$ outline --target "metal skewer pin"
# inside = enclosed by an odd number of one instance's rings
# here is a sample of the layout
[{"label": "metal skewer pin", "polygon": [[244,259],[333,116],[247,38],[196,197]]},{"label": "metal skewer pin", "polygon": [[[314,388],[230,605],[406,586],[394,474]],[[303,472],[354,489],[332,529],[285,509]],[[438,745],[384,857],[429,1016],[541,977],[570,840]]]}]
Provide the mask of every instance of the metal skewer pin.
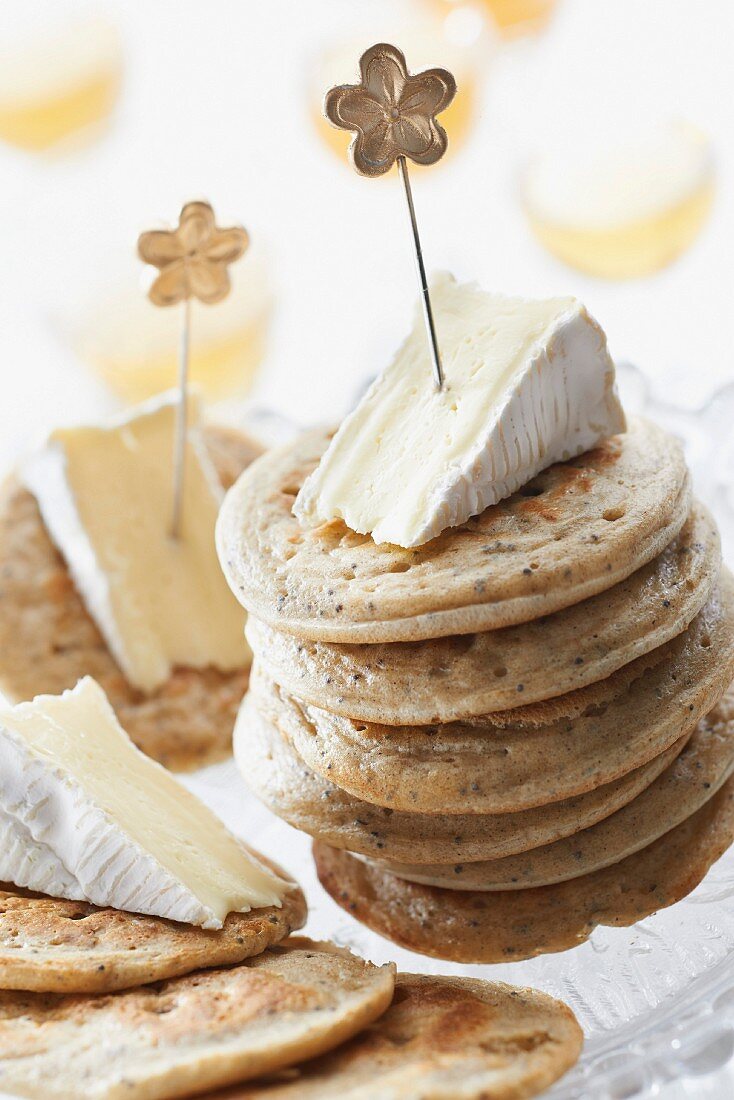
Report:
[{"label": "metal skewer pin", "polygon": [[159,270],[148,291],[149,300],[156,306],[167,307],[183,303],[178,376],[178,397],[173,464],[174,476],[171,536],[178,540],[182,534],[185,473],[186,442],[188,434],[188,399],[191,328],[191,299],[195,298],[207,305],[217,304],[227,296],[231,288],[228,266],[244,254],[249,244],[249,236],[243,227],[217,228],[213,208],[208,202],[196,201],[185,204],[180,213],[178,226],[174,229],[145,231],[138,237],[138,254],[142,260]]},{"label": "metal skewer pin", "polygon": [[361,84],[335,86],[325,96],[324,110],[327,118],[334,126],[356,133],[350,147],[350,156],[354,167],[361,175],[378,176],[388,172],[396,162],[403,185],[409,214],[426,327],[436,388],[442,390],[444,379],[407,165],[408,158],[421,165],[434,164],[444,155],[448,143],[447,134],[434,117],[451,103],[456,91],[455,79],[446,69],[432,69],[413,75],[409,74],[404,54],[394,46],[382,43],[370,47],[360,59]]}]

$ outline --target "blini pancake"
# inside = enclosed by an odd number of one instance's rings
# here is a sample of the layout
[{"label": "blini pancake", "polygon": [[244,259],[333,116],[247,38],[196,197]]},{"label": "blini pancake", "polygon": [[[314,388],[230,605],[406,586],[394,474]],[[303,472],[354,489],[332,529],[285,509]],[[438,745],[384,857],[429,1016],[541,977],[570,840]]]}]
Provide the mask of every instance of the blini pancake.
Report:
[{"label": "blini pancake", "polygon": [[307,765],[329,783],[366,802],[408,812],[465,814],[514,812],[575,796],[613,781],[649,761],[687,733],[711,709],[734,676],[734,585],[727,573],[719,591],[683,634],[597,683],[560,698],[463,722],[428,726],[383,726],[344,718],[298,700],[268,678],[255,659],[249,691],[261,711],[278,713],[278,726]]},{"label": "blini pancake", "polygon": [[702,721],[680,754],[653,783],[628,804],[590,828],[546,846],[500,860],[460,864],[449,867],[438,865],[383,864],[388,871],[412,881],[459,890],[508,890],[547,885],[577,877],[616,863],[653,842],[697,811],[727,780],[734,769],[734,694],[730,691]]},{"label": "blini pancake", "polygon": [[234,736],[235,757],[243,777],[254,794],[276,814],[295,827],[333,845],[366,855],[414,863],[456,863],[499,858],[545,844],[589,827],[631,801],[663,771],[683,748],[685,737],[645,765],[610,784],[574,798],[512,814],[431,815],[394,811],[357,800],[312,772],[287,743],[276,724],[277,717],[259,712],[255,701],[248,695],[243,702]]},{"label": "blini pancake", "polygon": [[458,892],[407,882],[370,863],[317,841],[313,849],[320,881],[329,895],[345,910],[379,934],[414,952],[463,963],[498,963],[565,950],[586,941],[597,925],[628,926],[664,907],[670,906],[690,893],[734,840],[734,777],[697,812],[649,846],[614,865],[576,879],[544,887],[500,892]]},{"label": "blini pancake", "polygon": [[576,459],[550,467],[516,494],[412,551],[374,542],[369,535],[356,535],[339,520],[304,530],[292,513],[294,498],[328,444],[328,434],[316,431],[259,459],[229,492],[217,525],[217,545],[223,569],[236,596],[252,614],[283,631],[314,640],[351,643],[409,641],[490,630],[535,619],[588,598],[620,582],[658,555],[682,528],[691,506],[690,483],[679,441],[647,421],[633,419],[626,434],[614,437]]},{"label": "blini pancake", "polygon": [[299,1068],[290,1081],[248,1085],[219,1095],[216,1100],[375,1100],[489,1100],[515,1100],[540,1094],[573,1065],[579,1056],[584,1036],[568,1006],[539,992],[469,978],[398,974],[394,1002],[383,1016],[343,1048]]},{"label": "blini pancake", "polygon": [[260,664],[277,683],[302,700],[345,717],[392,726],[456,721],[558,697],[600,680],[683,632],[709,599],[717,582],[721,562],[718,530],[709,513],[697,503],[679,536],[654,561],[602,594],[537,621],[503,629],[410,643],[356,645],[310,642],[275,629],[251,617],[246,633]]},{"label": "blini pancake", "polygon": [[[306,919],[306,901],[297,885],[284,896],[282,905],[230,914],[221,930],[209,931],[157,917],[145,916],[39,895],[6,884],[0,892],[0,989],[58,993],[105,993],[185,974],[198,969],[238,963],[277,943],[302,926]],[[257,855],[283,878],[289,878],[280,868]]]},{"label": "blini pancake", "polygon": [[235,967],[204,971],[103,997],[61,996],[0,991],[0,1087],[18,1095],[65,1099],[82,1096],[87,1100],[165,1100],[192,1095],[278,1070],[329,1051],[365,1028],[390,1006],[394,987],[394,967],[377,967],[334,945],[296,939]]}]

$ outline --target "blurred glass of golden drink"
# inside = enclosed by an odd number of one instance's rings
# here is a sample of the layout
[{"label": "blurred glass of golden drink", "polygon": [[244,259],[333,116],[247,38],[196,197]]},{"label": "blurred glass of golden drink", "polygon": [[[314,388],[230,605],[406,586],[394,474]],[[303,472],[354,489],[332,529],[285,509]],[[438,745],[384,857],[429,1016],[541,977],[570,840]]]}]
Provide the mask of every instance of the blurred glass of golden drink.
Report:
[{"label": "blurred glass of golden drink", "polygon": [[672,122],[622,141],[612,138],[607,146],[584,147],[582,142],[573,154],[560,149],[538,156],[528,165],[521,183],[522,202],[532,232],[548,251],[572,267],[591,275],[615,280],[649,275],[668,265],[691,246],[705,224],[713,202],[715,190],[715,166],[710,142],[702,132],[685,122]]},{"label": "blurred glass of golden drink", "polygon": [[492,25],[505,37],[538,32],[546,27],[557,5],[558,0],[432,0],[435,7],[456,9],[463,6],[477,6],[489,15]]},{"label": "blurred glass of golden drink", "polygon": [[[182,312],[177,307],[158,309],[150,303],[140,285],[139,268],[127,277],[111,278],[99,293],[90,293],[76,304],[70,316],[62,318],[62,325],[74,352],[124,400],[132,404],[176,385]],[[194,300],[191,306],[190,379],[209,401],[243,395],[250,389],[256,371],[264,355],[272,303],[268,267],[262,254],[254,249],[230,269],[232,291],[224,301],[210,307]]]},{"label": "blurred glass of golden drink", "polygon": [[39,152],[79,142],[94,135],[110,115],[117,101],[122,79],[122,51],[118,33],[110,23],[97,18],[79,16],[52,28],[41,25],[26,28],[21,36],[0,44],[0,139],[25,150]]},{"label": "blurred glass of golden drink", "polygon": [[507,35],[531,32],[542,30],[547,24],[557,4],[557,0],[481,0],[482,4],[488,9],[497,27],[502,33]]}]

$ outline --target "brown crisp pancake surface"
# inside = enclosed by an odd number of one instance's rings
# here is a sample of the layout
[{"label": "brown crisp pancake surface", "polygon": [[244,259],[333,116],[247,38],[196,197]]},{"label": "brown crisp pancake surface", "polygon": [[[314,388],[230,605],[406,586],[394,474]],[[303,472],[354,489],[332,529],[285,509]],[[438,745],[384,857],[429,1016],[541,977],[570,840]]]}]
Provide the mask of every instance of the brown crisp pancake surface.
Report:
[{"label": "brown crisp pancake surface", "polygon": [[362,923],[403,947],[425,955],[467,963],[496,963],[572,948],[587,940],[597,925],[626,926],[682,899],[696,887],[710,867],[734,841],[734,777],[730,779],[701,809],[654,843],[614,865],[573,880],[543,887],[499,892],[461,892],[407,882],[370,863],[320,842],[314,843],[314,856],[320,881],[332,898]]},{"label": "brown crisp pancake surface", "polygon": [[[212,931],[163,919],[39,895],[5,884],[0,891],[0,989],[25,990],[53,993],[105,993],[192,972],[198,969],[238,963],[277,943],[305,924],[307,910],[304,895],[296,885],[284,896],[282,906],[254,909],[245,914],[230,913],[222,929]],[[264,861],[285,880],[289,877],[274,864]]]},{"label": "brown crisp pancake surface", "polygon": [[563,697],[465,721],[439,725],[388,726],[348,719],[303,702],[273,682],[255,659],[249,691],[261,710],[278,713],[281,730],[310,769],[362,801],[408,812],[481,813],[513,812],[575,796],[612,781],[647,762],[694,728],[734,677],[734,587],[727,576],[718,598],[712,599],[683,634],[599,682]]},{"label": "brown crisp pancake surface", "polygon": [[516,1100],[540,1094],[577,1062],[584,1037],[570,1008],[538,991],[468,978],[402,974],[397,977],[393,1003],[386,1013],[349,1044],[294,1071],[291,1081],[261,1085],[256,1082],[220,1095],[216,1100],[320,1100],[338,1096],[347,1100],[483,1100]]},{"label": "brown crisp pancake surface", "polygon": [[293,501],[307,475],[315,468],[328,442],[328,434],[316,431],[258,460],[229,493],[220,515],[217,536],[220,559],[232,589],[249,611],[271,625],[306,638],[340,642],[380,642],[423,639],[496,628],[537,618],[606,590],[651,560],[677,535],[690,509],[690,486],[680,443],[648,421],[634,420],[625,436],[616,436],[576,459],[549,468],[516,494],[465,523],[412,550],[374,543],[370,536],[357,535],[339,521],[304,530],[292,513]]},{"label": "brown crisp pancake surface", "polygon": [[647,787],[683,748],[684,738],[646,764],[610,784],[574,798],[512,814],[478,815],[419,814],[394,811],[358,800],[312,772],[287,743],[277,726],[278,716],[260,713],[257,701],[248,695],[243,702],[234,736],[235,759],[249,788],[275,813],[295,827],[335,846],[379,858],[422,863],[447,863],[498,858],[539,846],[586,828],[619,809]]},{"label": "brown crisp pancake surface", "polygon": [[696,503],[680,534],[649,564],[603,593],[547,617],[513,627],[423,641],[386,644],[334,644],[297,638],[251,617],[246,632],[259,662],[277,683],[305,701],[345,717],[393,725],[424,724],[460,720],[559,696],[597,681],[683,632],[713,593],[721,565],[719,535],[713,519],[704,507]]},{"label": "brown crisp pancake surface", "polygon": [[695,812],[724,784],[734,770],[734,692],[730,691],[710,713],[702,719],[682,752],[650,786],[625,806],[591,827],[552,844],[498,860],[459,864],[452,866],[384,863],[386,870],[412,881],[458,890],[503,890],[542,886],[578,877],[618,862],[651,843]]},{"label": "brown crisp pancake surface", "polygon": [[[0,496],[0,689],[12,702],[29,699],[40,693],[59,694],[85,675],[93,676],[104,688],[124,729],[142,750],[173,770],[188,770],[224,757],[229,753],[236,712],[248,682],[248,669],[225,673],[213,669],[177,668],[166,684],[149,696],[133,688],[121,673],[75,587],[64,562],[47,533],[34,497],[12,477],[5,485]],[[258,452],[255,443],[227,429],[206,429],[205,439],[226,488]]]},{"label": "brown crisp pancake surface", "polygon": [[0,1089],[31,1097],[84,1098],[88,1100],[159,1100],[188,1096],[274,1071],[328,1051],[365,1028],[389,1006],[395,986],[392,966],[377,967],[335,946],[296,938],[236,967],[204,971],[103,997],[0,992]]}]

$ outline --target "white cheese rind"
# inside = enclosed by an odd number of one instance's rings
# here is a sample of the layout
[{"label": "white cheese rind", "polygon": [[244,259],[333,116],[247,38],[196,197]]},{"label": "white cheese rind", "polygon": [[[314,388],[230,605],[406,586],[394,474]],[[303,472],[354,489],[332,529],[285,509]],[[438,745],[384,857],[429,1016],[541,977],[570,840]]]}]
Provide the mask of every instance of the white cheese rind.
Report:
[{"label": "white cheese rind", "polygon": [[[222,927],[216,916],[161,868],[160,864],[122,833],[102,810],[86,799],[84,791],[71,775],[58,768],[49,769],[30,752],[19,737],[5,726],[0,741],[0,801],[3,810],[27,830],[33,841],[55,855],[63,852],[66,865],[74,869],[75,889],[82,892],[84,898],[97,905],[155,915],[208,928]],[[59,896],[71,897],[63,884]]]},{"label": "white cheese rind", "polygon": [[60,697],[38,696],[33,702],[0,709],[0,839],[8,842],[0,856],[0,877],[24,887],[57,896],[165,918],[210,929],[220,928],[229,911],[280,904],[287,885],[261,865],[211,812],[165,770],[134,747],[120,727],[102,689],[88,677]]},{"label": "white cheese rind", "polygon": [[89,900],[80,886],[61,861],[45,844],[36,842],[29,830],[10,814],[2,810],[0,814],[0,881],[17,885],[30,890],[76,901],[85,901]]},{"label": "white cheese rind", "polygon": [[422,544],[512,494],[550,464],[576,456],[627,427],[615,386],[615,372],[603,332],[578,301],[570,298],[533,302],[488,294],[473,285],[461,286],[445,276],[434,283],[432,297],[446,380],[440,393],[433,386],[423,328],[420,320],[394,360],[342,424],[316,470],[306,479],[293,508],[304,526],[339,518],[358,533],[370,533],[376,542],[410,547]]},{"label": "white cheese rind", "polygon": [[173,395],[167,394],[104,426],[63,429],[53,433],[46,446],[22,463],[21,478],[36,498],[48,532],[65,559],[74,583],[112,654],[130,684],[149,694],[166,682],[175,666],[202,668],[213,666],[226,672],[249,665],[250,654],[243,636],[244,618],[221,573],[214,545],[214,527],[223,492],[197,426],[197,402],[190,401],[190,429],[186,452],[182,538],[176,541],[169,536],[173,493],[173,448],[176,411]]}]

